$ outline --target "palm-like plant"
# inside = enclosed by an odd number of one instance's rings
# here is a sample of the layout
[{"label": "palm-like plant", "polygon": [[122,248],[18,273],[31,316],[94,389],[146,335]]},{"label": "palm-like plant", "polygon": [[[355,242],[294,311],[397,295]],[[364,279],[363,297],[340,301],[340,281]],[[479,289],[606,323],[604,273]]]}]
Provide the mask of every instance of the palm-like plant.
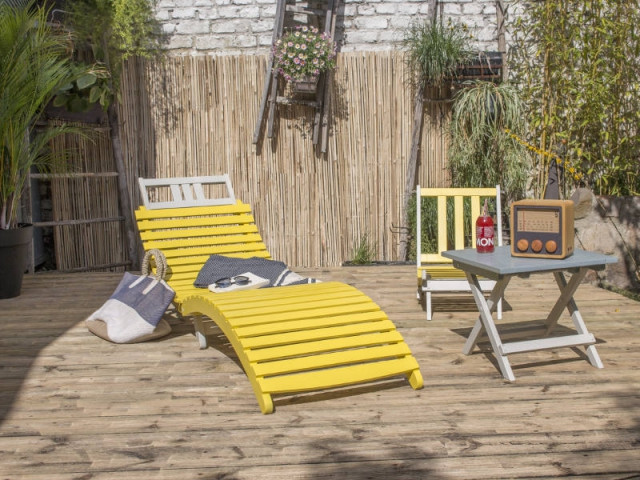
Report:
[{"label": "palm-like plant", "polygon": [[21,195],[30,171],[34,167],[41,171],[51,170],[57,164],[56,159],[48,150],[48,143],[54,137],[70,130],[66,125],[35,129],[36,122],[41,119],[44,109],[62,86],[87,72],[72,68],[69,51],[70,44],[68,35],[53,29],[47,22],[48,10],[36,5],[34,1],[9,0],[0,3],[0,228],[5,230],[17,226],[17,212]]}]

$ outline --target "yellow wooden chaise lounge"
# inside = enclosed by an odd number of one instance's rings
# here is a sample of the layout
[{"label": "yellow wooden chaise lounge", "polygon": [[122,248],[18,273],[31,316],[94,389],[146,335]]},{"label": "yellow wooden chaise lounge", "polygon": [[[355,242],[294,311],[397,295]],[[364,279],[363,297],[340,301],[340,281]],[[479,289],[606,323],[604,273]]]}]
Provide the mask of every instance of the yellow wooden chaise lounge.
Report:
[{"label": "yellow wooden chaise lounge", "polygon": [[[220,293],[194,287],[193,283],[203,265],[212,254],[243,258],[256,257],[270,258],[253,218],[249,205],[236,200],[228,176],[139,180],[144,205],[135,212],[139,231],[145,250],[160,249],[167,258],[167,282],[176,292],[174,303],[181,314],[203,314],[194,318],[194,326],[201,348],[207,348],[207,335],[215,331],[214,323],[220,328],[233,346],[252,385],[262,412],[266,414],[274,410],[272,395],[325,389],[373,381],[401,375],[406,376],[414,389],[422,388],[423,381],[418,364],[399,332],[378,305],[356,288],[340,282],[316,283]],[[163,189],[170,191],[173,200],[165,202],[153,202],[149,199]],[[211,189],[226,190],[226,194],[211,198]]]}]

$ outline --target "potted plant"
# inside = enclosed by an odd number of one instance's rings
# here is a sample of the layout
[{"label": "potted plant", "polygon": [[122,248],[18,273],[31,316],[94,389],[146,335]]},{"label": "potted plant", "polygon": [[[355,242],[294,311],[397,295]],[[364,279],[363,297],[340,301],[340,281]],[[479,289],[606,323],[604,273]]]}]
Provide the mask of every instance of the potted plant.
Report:
[{"label": "potted plant", "polygon": [[469,62],[474,56],[469,44],[470,37],[466,25],[450,21],[446,24],[428,19],[411,23],[404,33],[403,45],[407,53],[405,61],[411,76],[409,80],[412,85],[421,91],[427,86],[441,87],[455,77],[459,68]]},{"label": "potted plant", "polygon": [[48,10],[37,5],[34,0],[23,1],[0,2],[0,298],[10,298],[20,294],[23,274],[27,264],[29,246],[32,236],[32,226],[20,223],[19,216],[20,199],[31,170],[50,171],[55,167],[58,159],[48,151],[48,143],[53,137],[72,130],[65,126],[55,126],[35,127],[45,108],[62,86],[74,80],[87,71],[71,68],[68,34],[54,29],[47,22]]},{"label": "potted plant", "polygon": [[449,133],[450,141],[448,153],[448,164],[451,171],[453,186],[464,187],[489,187],[500,184],[504,192],[503,197],[507,205],[514,200],[523,198],[529,178],[531,164],[529,152],[508,132],[521,132],[525,128],[523,104],[515,87],[507,83],[498,84],[484,81],[476,81],[456,94],[454,99]]},{"label": "potted plant", "polygon": [[276,41],[273,47],[274,63],[276,71],[288,82],[292,83],[295,91],[304,93],[315,91],[319,76],[323,72],[335,68],[336,46],[328,33],[320,33],[316,27],[299,26]]}]

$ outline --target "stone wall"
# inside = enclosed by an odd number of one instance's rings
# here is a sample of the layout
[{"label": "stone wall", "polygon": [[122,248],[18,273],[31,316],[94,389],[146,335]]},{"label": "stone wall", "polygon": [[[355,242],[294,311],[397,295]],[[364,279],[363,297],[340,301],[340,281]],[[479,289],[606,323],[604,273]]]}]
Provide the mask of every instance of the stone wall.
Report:
[{"label": "stone wall", "polygon": [[[167,47],[172,55],[228,55],[266,53],[271,45],[276,7],[276,0],[158,0],[157,15],[167,36]],[[411,21],[428,15],[428,1],[421,0],[343,0],[338,11],[336,30],[336,37],[340,51],[383,50],[398,48],[405,28]],[[497,50],[496,0],[439,0],[437,8],[442,12],[443,18],[465,23],[470,29],[477,49],[482,51]]]},{"label": "stone wall", "polygon": [[617,256],[619,260],[617,264],[608,265],[604,272],[589,272],[589,280],[603,282],[622,289],[640,293],[640,272],[638,268],[640,264],[640,197],[619,197],[595,196],[581,188],[582,192],[574,193],[574,199],[581,195],[582,201],[577,204],[575,225],[576,233],[576,247],[586,250],[592,250]]}]

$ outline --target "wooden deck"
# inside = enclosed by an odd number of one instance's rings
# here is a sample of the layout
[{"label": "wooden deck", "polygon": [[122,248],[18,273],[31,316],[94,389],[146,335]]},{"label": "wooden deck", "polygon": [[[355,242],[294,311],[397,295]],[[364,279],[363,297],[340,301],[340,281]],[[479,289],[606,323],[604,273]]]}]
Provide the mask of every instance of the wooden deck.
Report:
[{"label": "wooden deck", "polygon": [[[190,323],[169,317],[175,332],[160,341],[131,345],[113,345],[89,334],[82,320],[106,300],[118,282],[121,274],[45,274],[26,276],[22,296],[0,302],[0,479],[106,479],[110,480],[163,479],[472,479],[577,477],[599,479],[640,479],[640,303],[585,283],[575,297],[587,324],[596,337],[605,369],[594,369],[577,348],[522,354],[511,357],[517,381],[511,384],[502,379],[491,353],[479,351],[467,357],[460,352],[477,315],[469,296],[435,300],[434,320],[428,323],[415,298],[414,268],[386,266],[301,271],[326,280],[337,279],[356,285],[377,301],[394,321],[420,363],[426,388],[415,392],[403,378],[350,389],[276,399],[276,413],[262,416],[248,382],[224,337],[216,338],[215,347],[199,351]],[[557,294],[552,279],[543,275],[514,281],[506,293],[513,310],[506,312],[499,328],[527,334],[529,326],[545,317]],[[566,314],[561,323],[567,328],[571,324]]]}]

